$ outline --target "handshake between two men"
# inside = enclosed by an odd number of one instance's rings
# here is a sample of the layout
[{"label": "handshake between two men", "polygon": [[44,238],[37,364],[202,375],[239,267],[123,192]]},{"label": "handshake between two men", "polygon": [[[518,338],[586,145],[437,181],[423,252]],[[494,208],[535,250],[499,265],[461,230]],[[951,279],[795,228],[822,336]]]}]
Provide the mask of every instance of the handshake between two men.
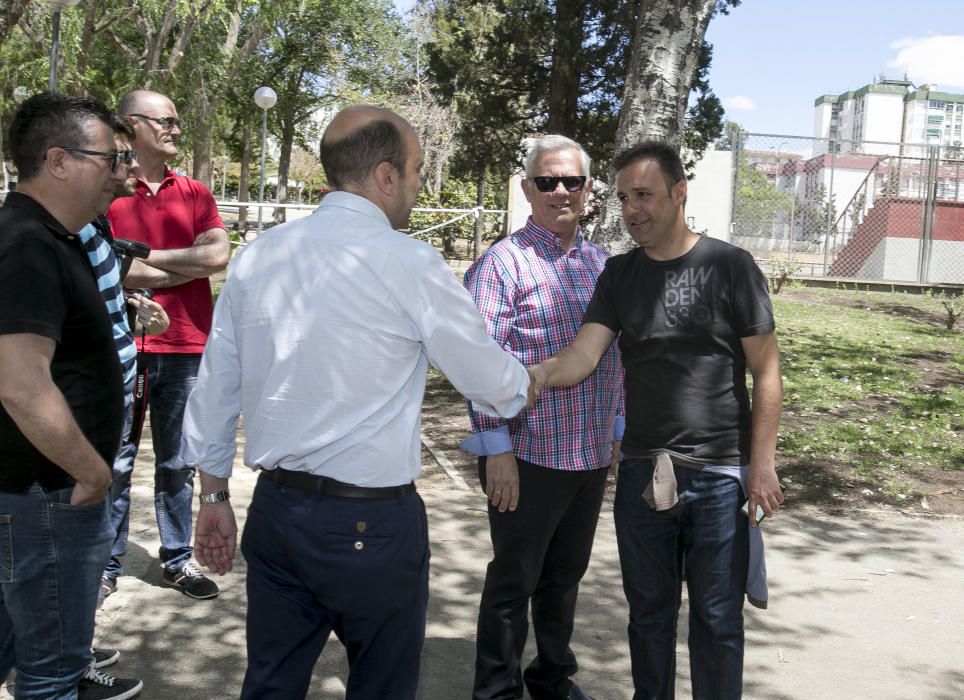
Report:
[{"label": "handshake between two men", "polygon": [[617,333],[602,324],[589,322],[583,325],[570,345],[538,364],[527,367],[530,379],[526,409],[535,405],[544,387],[563,387],[577,384],[590,375],[596,368],[600,360],[615,338]]}]

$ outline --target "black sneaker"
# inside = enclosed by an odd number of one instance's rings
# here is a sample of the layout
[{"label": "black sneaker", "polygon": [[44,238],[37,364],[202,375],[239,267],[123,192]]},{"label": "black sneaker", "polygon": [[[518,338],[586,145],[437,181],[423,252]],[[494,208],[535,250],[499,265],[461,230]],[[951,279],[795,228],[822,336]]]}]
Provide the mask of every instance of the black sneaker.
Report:
[{"label": "black sneaker", "polygon": [[120,653],[117,649],[109,648],[92,648],[91,652],[93,660],[93,667],[99,669],[116,664],[120,657]]},{"label": "black sneaker", "polygon": [[143,687],[143,681],[136,679],[117,678],[96,669],[91,666],[78,684],[78,700],[123,700],[137,696]]},{"label": "black sneaker", "polygon": [[177,571],[170,571],[164,568],[163,579],[165,583],[180,590],[186,595],[195,599],[208,599],[216,597],[219,593],[219,588],[216,583],[204,575],[194,562],[188,561]]}]

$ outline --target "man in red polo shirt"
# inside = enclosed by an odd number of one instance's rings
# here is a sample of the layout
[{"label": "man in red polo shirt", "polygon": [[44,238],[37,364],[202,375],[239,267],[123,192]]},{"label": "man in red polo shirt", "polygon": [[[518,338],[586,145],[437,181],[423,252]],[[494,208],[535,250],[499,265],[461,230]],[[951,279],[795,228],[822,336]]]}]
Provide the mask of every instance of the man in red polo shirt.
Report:
[{"label": "man in red polo shirt", "polygon": [[[130,144],[137,152],[141,170],[134,196],[115,200],[107,213],[116,236],[146,242],[152,249],[146,260],[135,259],[125,280],[127,288],[153,288],[155,300],[166,309],[171,323],[166,333],[137,339],[140,371],[147,374],[146,392],[155,454],[155,507],[161,543],[159,555],[164,569],[163,581],[195,599],[214,598],[220,590],[191,560],[192,503],[194,471],[178,459],[184,406],[191,391],[211,325],[213,306],[209,276],[226,268],[230,255],[229,241],[212,195],[203,184],[173,172],[165,164],[177,157],[180,123],[175,106],[165,95],[145,90],[135,90],[122,97],[116,113],[130,122],[135,135]],[[130,480],[137,442],[127,452],[130,463],[115,462],[115,482],[113,519],[116,535],[112,564],[106,571],[102,583],[107,594],[116,588],[117,559],[126,549]],[[131,434],[140,434],[136,425]]]}]

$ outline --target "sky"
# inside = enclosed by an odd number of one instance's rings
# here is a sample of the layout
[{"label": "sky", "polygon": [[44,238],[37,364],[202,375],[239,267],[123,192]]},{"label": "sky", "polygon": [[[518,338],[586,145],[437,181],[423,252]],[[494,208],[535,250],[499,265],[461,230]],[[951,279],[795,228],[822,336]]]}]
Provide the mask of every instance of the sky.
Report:
[{"label": "sky", "polygon": [[728,15],[713,17],[705,38],[715,47],[709,82],[716,95],[722,100],[729,120],[735,121],[751,132],[797,136],[812,136],[815,99],[824,94],[838,94],[867,85],[882,73],[889,79],[908,79],[918,86],[935,82],[942,91],[964,94],[964,4],[959,0],[745,0]]},{"label": "sky", "polygon": [[[815,99],[823,94],[838,94],[867,85],[882,73],[889,79],[903,79],[905,75],[916,85],[935,82],[942,91],[964,94],[964,2],[960,0],[745,0],[728,14],[713,17],[705,38],[715,47],[709,82],[716,95],[723,101],[727,119],[737,122],[750,132],[812,137]],[[414,0],[395,0],[396,7],[403,12],[414,6]]]}]

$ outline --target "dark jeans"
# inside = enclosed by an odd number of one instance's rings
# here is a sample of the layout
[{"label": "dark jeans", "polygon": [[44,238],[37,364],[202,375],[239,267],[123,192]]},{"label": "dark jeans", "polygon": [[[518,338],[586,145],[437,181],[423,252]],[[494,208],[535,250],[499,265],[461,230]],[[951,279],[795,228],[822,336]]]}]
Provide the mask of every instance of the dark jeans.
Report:
[{"label": "dark jeans", "polygon": [[77,684],[89,666],[96,603],[101,570],[108,554],[112,537],[106,499],[98,505],[79,507],[68,505],[72,488],[47,492],[35,483],[26,494],[0,493],[0,679],[5,678],[13,666],[17,668],[16,697],[50,700],[76,700]]},{"label": "dark jeans", "polygon": [[[494,556],[488,566],[479,611],[474,692],[475,700],[523,698],[523,682],[534,700],[569,697],[570,677],[579,669],[570,647],[579,583],[588,565],[609,469],[574,472],[547,469],[518,459],[520,495],[517,511],[501,513],[489,504],[489,520]],[[522,675],[521,657],[526,642],[530,599],[538,654]],[[480,480],[485,488],[485,458],[480,459]]]},{"label": "dark jeans", "polygon": [[428,532],[424,503],[416,492],[401,498],[371,500],[315,496],[259,477],[240,544],[247,563],[247,640],[248,664],[241,695],[242,700],[293,700],[306,697],[313,667],[333,630],[345,647],[349,664],[346,700],[415,700],[427,614],[429,561]]},{"label": "dark jeans", "polygon": [[738,480],[694,469],[675,467],[680,502],[670,511],[655,512],[641,496],[653,474],[653,461],[648,459],[627,459],[621,464],[617,484],[614,515],[624,590],[630,609],[628,632],[636,700],[672,700],[675,696],[675,644],[684,565],[689,607],[689,644],[693,697],[697,700],[734,700],[741,697],[744,641],[743,610],[748,558],[748,521],[739,511],[744,497]]},{"label": "dark jeans", "polygon": [[[139,369],[146,369],[148,378],[147,392],[155,460],[154,503],[161,545],[159,556],[165,568],[176,570],[191,557],[193,550],[191,543],[194,469],[187,466],[178,458],[184,410],[189,395],[194,386],[201,358],[201,354],[160,354],[146,353],[138,356]],[[119,559],[126,553],[129,524],[131,478],[138,447],[137,443],[125,440],[113,464],[113,480],[111,488],[111,520],[115,536],[110,558],[103,575],[114,581],[123,572]]]}]

